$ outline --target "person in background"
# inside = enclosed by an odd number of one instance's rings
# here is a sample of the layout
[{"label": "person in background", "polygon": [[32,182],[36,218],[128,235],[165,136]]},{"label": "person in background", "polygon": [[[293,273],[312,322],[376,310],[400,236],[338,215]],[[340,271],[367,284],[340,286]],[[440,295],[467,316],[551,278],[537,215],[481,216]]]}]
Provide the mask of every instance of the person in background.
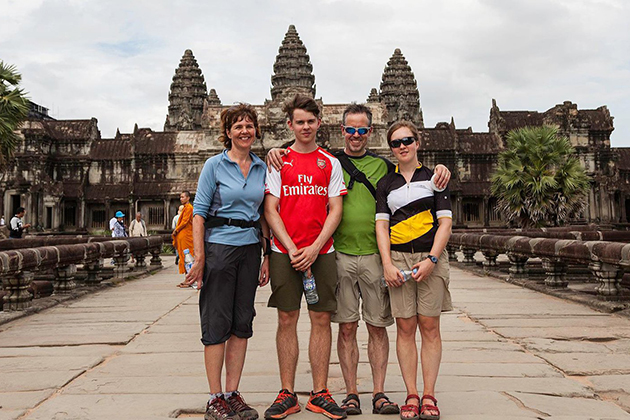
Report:
[{"label": "person in background", "polygon": [[23,231],[31,227],[31,224],[24,224],[23,219],[26,212],[24,207],[19,207],[16,211],[16,213],[10,222],[10,233],[9,237],[14,239],[18,238],[22,238]]},{"label": "person in background", "polygon": [[[193,207],[190,203],[190,191],[183,191],[180,195],[180,201],[183,207],[178,219],[177,225],[172,235],[175,247],[176,246],[179,257],[179,274],[186,274],[184,256],[184,250],[189,249],[190,255],[194,257],[193,232]],[[177,285],[182,288],[191,287],[184,281]]]},{"label": "person in background", "polygon": [[115,222],[113,223],[112,236],[118,238],[122,237],[126,237],[128,236],[126,230],[126,228],[124,224],[124,220],[125,214],[121,211],[117,211],[115,215]]},{"label": "person in background", "polygon": [[[145,222],[142,218],[141,212],[136,212],[136,218],[130,223],[129,228],[129,237],[141,237],[148,236]],[[132,264],[135,261],[132,253],[131,260]]]},{"label": "person in background", "polygon": [[[171,227],[172,225],[172,231],[174,232],[177,226],[178,220],[181,213],[184,207],[183,205],[180,205],[178,209],[178,210],[177,214],[173,217]],[[180,257],[177,249],[176,240],[174,237],[172,243],[174,248],[175,256],[176,256],[175,265],[179,265],[179,261]]]}]

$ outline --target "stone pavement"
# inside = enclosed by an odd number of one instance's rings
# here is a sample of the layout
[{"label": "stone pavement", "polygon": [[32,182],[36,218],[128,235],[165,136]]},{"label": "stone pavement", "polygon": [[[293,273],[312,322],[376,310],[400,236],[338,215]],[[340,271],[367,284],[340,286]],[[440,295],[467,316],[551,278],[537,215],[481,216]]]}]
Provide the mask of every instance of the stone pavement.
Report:
[{"label": "stone pavement", "polygon": [[[0,419],[58,420],[65,419],[141,419],[202,418],[207,389],[199,332],[197,293],[191,289],[182,290],[174,287],[182,278],[176,273],[172,258],[165,258],[167,268],[160,273],[115,287],[0,326]],[[451,286],[455,310],[444,315],[442,321],[444,352],[437,396],[444,420],[541,419],[630,419],[630,382],[630,319],[607,314],[491,278],[479,276],[451,267]],[[270,291],[268,286],[258,293],[254,336],[251,340],[241,390],[248,401],[262,413],[275,397],[280,387],[275,350],[276,313],[265,305]],[[304,312],[299,325],[301,352],[296,386],[302,406],[306,403],[311,384],[306,348],[309,328],[308,318]],[[364,414],[361,418],[373,418],[370,405],[371,378],[366,353],[366,331],[360,326],[359,387]],[[403,403],[404,389],[395,354],[395,330],[390,329],[391,352],[386,391],[397,403]],[[333,349],[329,386],[338,402],[343,398],[343,383],[336,353]],[[304,410],[291,419],[324,418]]]}]

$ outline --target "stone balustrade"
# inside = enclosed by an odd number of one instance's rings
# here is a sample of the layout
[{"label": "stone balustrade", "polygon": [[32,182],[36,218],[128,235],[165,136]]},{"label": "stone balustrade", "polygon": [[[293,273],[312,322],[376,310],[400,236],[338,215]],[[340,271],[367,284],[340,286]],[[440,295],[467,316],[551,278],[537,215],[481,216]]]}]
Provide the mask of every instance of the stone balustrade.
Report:
[{"label": "stone balustrade", "polygon": [[488,228],[472,229],[468,229],[461,231],[454,229],[453,233],[470,233],[485,234],[503,236],[513,236],[515,235],[534,238],[567,239],[574,239],[584,241],[601,241],[624,242],[630,242],[630,231],[623,231],[603,230],[596,226],[590,225],[585,226],[575,226],[548,228],[514,229],[505,229],[501,228],[497,229]]},{"label": "stone balustrade", "polygon": [[[60,238],[56,241],[46,238],[35,238],[34,242],[27,239],[11,240],[17,246],[10,250],[0,251],[0,274],[4,290],[9,293],[4,297],[4,310],[20,310],[28,308],[31,304],[32,296],[28,289],[35,272],[54,271],[54,294],[70,293],[76,286],[75,278],[78,264],[82,264],[87,272],[86,285],[98,284],[101,280],[100,274],[105,259],[112,259],[115,263],[114,274],[121,279],[128,268],[127,263],[132,253],[136,261],[135,268],[146,269],[145,257],[148,253],[152,253],[151,267],[156,268],[161,266],[160,254],[163,242],[162,236],[127,238]],[[57,243],[53,245],[22,248],[24,244],[40,244],[42,239],[47,243]]]},{"label": "stone balustrade", "polygon": [[460,248],[465,256],[464,263],[476,263],[472,257],[478,251],[482,252],[485,258],[484,268],[495,267],[497,255],[506,254],[510,263],[509,274],[511,279],[527,278],[527,261],[531,258],[540,258],[546,275],[545,284],[550,287],[565,287],[569,284],[566,275],[568,264],[587,266],[593,276],[599,283],[597,290],[599,298],[607,300],[625,300],[630,299],[628,292],[619,285],[625,270],[630,269],[630,243],[603,241],[585,241],[573,239],[539,238],[523,236],[515,236],[512,230],[512,236],[478,233],[453,233],[449,242],[450,250]]}]

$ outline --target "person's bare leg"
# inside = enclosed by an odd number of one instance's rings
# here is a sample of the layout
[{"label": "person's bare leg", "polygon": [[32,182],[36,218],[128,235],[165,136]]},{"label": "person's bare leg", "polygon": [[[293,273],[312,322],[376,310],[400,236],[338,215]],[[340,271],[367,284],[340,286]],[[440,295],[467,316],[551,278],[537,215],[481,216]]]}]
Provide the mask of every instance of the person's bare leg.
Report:
[{"label": "person's bare leg", "polygon": [[370,364],[373,380],[373,397],[378,393],[384,392],[384,382],[385,382],[389,353],[389,344],[387,331],[385,327],[379,327],[366,323],[368,334],[368,357]]},{"label": "person's bare leg", "polygon": [[[423,382],[424,386],[423,395],[428,395],[435,396],[435,386],[438,376],[442,353],[442,345],[440,331],[440,317],[429,317],[418,315],[418,322],[422,339],[421,348],[421,358]],[[426,399],[420,404],[429,404],[433,405],[433,401]],[[437,411],[432,410],[426,414],[437,415]]]},{"label": "person's bare leg", "polygon": [[223,365],[225,352],[225,343],[213,345],[206,345],[204,348],[204,358],[206,373],[211,395],[222,392],[221,379],[221,373]]},{"label": "person's bare leg", "polygon": [[313,391],[317,392],[327,387],[332,338],[331,325],[331,312],[319,312],[309,311],[309,315],[311,322],[311,330],[309,344],[309,358],[312,372],[313,384]]},{"label": "person's bare leg", "polygon": [[357,383],[357,374],[359,355],[356,333],[357,333],[358,321],[346,323],[340,323],[339,328],[337,346],[337,350],[340,364],[346,388],[346,395],[351,394],[358,394]]},{"label": "person's bare leg", "polygon": [[297,324],[299,317],[299,310],[287,312],[278,310],[278,327],[276,337],[276,342],[281,384],[282,388],[294,393],[295,378],[299,353],[299,347],[297,335]]},{"label": "person's bare leg", "polygon": [[248,339],[240,338],[232,335],[227,342],[225,353],[226,377],[226,392],[229,392],[238,390],[239,385],[243,369],[247,349]]},{"label": "person's bare leg", "polygon": [[[396,350],[399,364],[406,388],[407,395],[418,394],[417,385],[417,371],[418,359],[417,348],[415,339],[417,326],[417,317],[410,318],[396,318],[397,330]],[[419,404],[419,400],[411,399],[407,402],[410,404]]]}]

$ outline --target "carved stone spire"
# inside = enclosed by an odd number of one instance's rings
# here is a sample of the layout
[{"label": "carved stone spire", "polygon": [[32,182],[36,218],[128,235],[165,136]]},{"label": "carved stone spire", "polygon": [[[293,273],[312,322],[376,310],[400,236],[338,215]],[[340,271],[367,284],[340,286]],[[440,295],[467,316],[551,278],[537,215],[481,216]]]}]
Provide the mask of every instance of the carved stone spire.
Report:
[{"label": "carved stone spire", "polygon": [[380,102],[380,99],[376,88],[372,88],[368,97],[367,100],[368,103],[375,103]]},{"label": "carved stone spire", "polygon": [[210,89],[210,94],[209,92],[207,99],[208,106],[219,107],[222,105],[220,99],[217,94],[215,89]]},{"label": "carved stone spire", "polygon": [[186,50],[175,73],[170,89],[168,113],[164,128],[165,131],[191,130],[200,129],[204,100],[207,95],[207,90],[203,75],[191,50]]},{"label": "carved stone spire", "polygon": [[388,113],[388,123],[401,119],[405,119],[413,122],[420,128],[424,127],[422,112],[420,106],[418,87],[413,72],[399,49],[396,49],[387,64],[384,70],[380,87],[380,99],[386,105]]},{"label": "carved stone spire", "polygon": [[306,48],[301,41],[294,25],[290,25],[288,30],[280,47],[273,69],[274,73],[271,78],[272,85],[271,92],[272,100],[277,101],[282,101],[297,93],[301,93],[314,97],[316,92],[315,83],[315,78],[312,72],[313,68],[308,54]]}]

